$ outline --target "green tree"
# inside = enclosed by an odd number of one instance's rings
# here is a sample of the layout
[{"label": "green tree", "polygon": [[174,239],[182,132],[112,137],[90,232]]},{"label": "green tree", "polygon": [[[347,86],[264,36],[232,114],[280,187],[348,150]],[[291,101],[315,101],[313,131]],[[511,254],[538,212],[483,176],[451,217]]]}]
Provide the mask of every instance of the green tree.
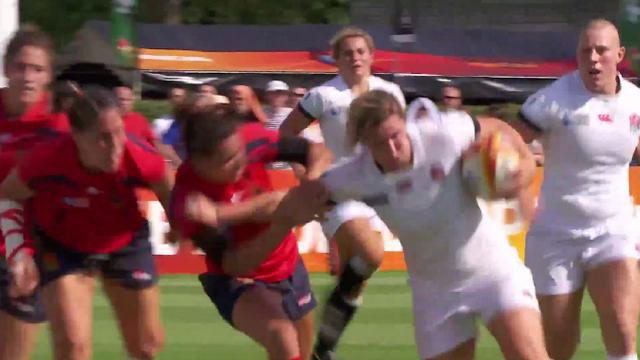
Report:
[{"label": "green tree", "polygon": [[[154,23],[217,24],[288,24],[311,23],[347,23],[349,19],[349,0],[138,0],[137,21]],[[58,48],[67,44],[75,32],[87,21],[92,19],[109,20],[111,9],[111,0],[20,0],[20,16],[22,22],[33,22],[52,35]]]}]

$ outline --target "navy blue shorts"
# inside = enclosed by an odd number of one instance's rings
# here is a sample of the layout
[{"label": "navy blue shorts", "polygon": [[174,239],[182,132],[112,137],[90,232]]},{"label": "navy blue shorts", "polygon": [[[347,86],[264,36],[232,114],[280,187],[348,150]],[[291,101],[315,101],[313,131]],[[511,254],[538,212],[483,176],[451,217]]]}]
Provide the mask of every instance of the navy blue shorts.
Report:
[{"label": "navy blue shorts", "polygon": [[10,275],[7,268],[7,265],[4,259],[0,259],[0,311],[3,311],[22,321],[30,323],[40,323],[46,321],[44,307],[41,301],[38,289],[33,295],[25,297],[13,298],[9,296]]},{"label": "navy blue shorts", "polygon": [[292,275],[287,279],[277,282],[272,283],[260,281],[256,281],[249,283],[242,282],[234,278],[226,276],[204,273],[198,276],[205,292],[216,307],[219,313],[227,322],[233,326],[232,315],[235,304],[244,291],[254,286],[261,286],[282,293],[282,306],[289,319],[293,321],[299,320],[316,307],[317,302],[311,289],[307,271],[302,260],[299,259]]},{"label": "navy blue shorts", "polygon": [[132,241],[126,246],[111,253],[101,254],[92,254],[79,252],[66,248],[40,231],[36,231],[37,246],[36,259],[40,274],[40,285],[44,286],[50,282],[68,274],[88,270],[99,270],[104,278],[117,281],[125,288],[134,289],[143,289],[155,285],[157,281],[157,272],[149,238],[149,227],[146,221],[143,226],[134,236]]}]

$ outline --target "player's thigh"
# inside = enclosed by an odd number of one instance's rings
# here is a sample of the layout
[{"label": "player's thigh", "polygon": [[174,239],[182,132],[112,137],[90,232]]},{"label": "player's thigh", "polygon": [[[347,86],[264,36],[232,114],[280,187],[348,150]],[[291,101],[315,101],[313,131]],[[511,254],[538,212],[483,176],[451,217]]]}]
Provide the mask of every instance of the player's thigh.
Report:
[{"label": "player's thigh", "polygon": [[628,316],[637,318],[638,306],[638,298],[640,294],[640,275],[638,271],[638,260],[639,254],[635,235],[632,233],[627,234],[606,234],[594,240],[590,257],[588,258],[587,285],[590,294],[599,312],[606,312],[610,309],[617,309],[623,312]]},{"label": "player's thigh", "polygon": [[246,288],[238,298],[233,308],[232,315],[233,324],[235,328],[241,331],[265,347],[270,350],[275,346],[283,348],[289,352],[295,353],[299,353],[299,347],[295,325],[293,323],[285,312],[282,303],[283,299],[281,293],[267,288],[263,286],[255,285]]},{"label": "player's thigh", "polygon": [[473,357],[473,351],[477,334],[477,328],[474,314],[460,312],[459,309],[469,307],[469,297],[454,292],[441,289],[434,289],[426,285],[415,277],[410,282],[412,293],[412,306],[415,342],[420,359],[438,359],[459,358],[465,359]]},{"label": "player's thigh", "polygon": [[473,359],[475,351],[475,347],[477,335],[477,329],[473,314],[453,314],[437,325],[427,324],[417,319],[414,321],[415,327],[415,340],[419,355],[421,359],[445,360],[452,359]]},{"label": "player's thigh", "polygon": [[311,311],[305,315],[294,323],[297,332],[298,342],[300,349],[300,355],[301,359],[310,359],[315,334],[314,329],[314,313],[315,312]]},{"label": "player's thigh", "polygon": [[489,280],[472,295],[476,300],[474,302],[478,308],[485,324],[496,339],[506,359],[543,359],[547,358],[538,302],[535,297],[535,290],[531,272],[519,262],[510,266],[504,275]]},{"label": "player's thigh", "polygon": [[584,287],[585,275],[585,266],[582,255],[584,250],[583,239],[567,239],[550,237],[534,236],[528,236],[526,241],[525,258],[525,264],[530,270],[534,281],[536,294],[540,296],[570,294]]},{"label": "player's thigh", "polygon": [[104,279],[103,286],[112,306],[128,350],[132,353],[155,353],[161,346],[164,341],[163,329],[161,323],[159,297],[159,290],[157,285],[153,285],[145,288],[129,288],[125,287],[118,281],[110,279]]},{"label": "player's thigh", "polygon": [[[378,217],[374,210],[362,203],[353,201],[349,201],[338,205],[328,216],[328,222],[333,224],[333,226],[322,226],[328,237],[333,237],[338,245],[340,258],[342,263],[355,256],[359,256],[365,263],[371,267],[376,268],[380,265],[384,255],[384,247],[382,239],[382,232],[385,227],[384,224]],[[331,233],[332,228],[335,228],[335,232]]]},{"label": "player's thigh", "polygon": [[75,272],[61,276],[45,285],[42,289],[42,297],[50,327],[52,336],[57,353],[71,347],[90,348],[92,332],[92,309],[95,286],[95,279],[93,274],[86,272]]},{"label": "player's thigh", "polygon": [[488,328],[498,343],[506,360],[517,359],[529,359],[533,360],[544,359],[549,359],[546,351],[540,313],[537,309],[526,307],[512,309],[498,314],[488,323]]},{"label": "player's thigh", "polygon": [[444,353],[431,357],[423,358],[426,360],[471,360],[475,358],[476,339],[472,338],[463,342],[464,343],[459,344],[453,349]]},{"label": "player's thigh", "polygon": [[629,331],[635,331],[638,323],[638,317],[640,310],[640,281],[638,270],[638,261],[634,258],[623,258],[608,262],[602,263],[587,271],[587,286],[591,297],[598,313],[601,318],[601,323],[607,321],[623,328]]},{"label": "player's thigh", "polygon": [[155,354],[159,349],[164,341],[163,331],[160,318],[159,291],[157,285],[157,272],[149,239],[149,228],[146,221],[134,236],[132,241],[125,247],[110,254],[110,261],[102,270],[105,291],[108,296],[113,307],[129,352],[133,354]]},{"label": "player's thigh", "polygon": [[34,347],[39,327],[38,323],[32,323],[21,320],[10,314],[4,311],[0,310],[0,342],[0,360],[28,360]]}]

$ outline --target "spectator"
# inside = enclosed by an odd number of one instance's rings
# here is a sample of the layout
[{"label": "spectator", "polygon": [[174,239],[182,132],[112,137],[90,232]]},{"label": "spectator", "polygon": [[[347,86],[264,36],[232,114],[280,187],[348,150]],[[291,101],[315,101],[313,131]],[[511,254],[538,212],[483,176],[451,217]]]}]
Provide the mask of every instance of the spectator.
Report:
[{"label": "spectator", "polygon": [[444,111],[462,111],[462,97],[461,90],[457,86],[453,85],[447,85],[442,88],[442,100]]},{"label": "spectator", "polygon": [[206,82],[202,84],[201,84],[198,89],[198,95],[201,96],[211,96],[216,95],[219,93],[218,92],[214,85],[210,82]]},{"label": "spectator", "polygon": [[158,138],[162,138],[162,137],[170,127],[175,120],[175,116],[177,108],[184,102],[187,94],[186,89],[179,85],[176,85],[171,88],[169,92],[168,101],[171,107],[171,113],[163,115],[153,121],[152,127],[155,134]]},{"label": "spectator", "polygon": [[255,93],[249,86],[243,85],[236,85],[231,88],[230,104],[233,111],[243,122],[258,122],[264,124],[267,122],[267,118],[263,111]]},{"label": "spectator", "polygon": [[300,101],[305,95],[307,93],[307,89],[303,87],[295,87],[291,90],[290,94],[289,103],[289,107],[294,108],[297,106]]},{"label": "spectator", "polygon": [[443,123],[447,124],[448,127],[455,129],[460,129],[460,131],[466,131],[467,127],[465,125],[472,116],[462,109],[462,95],[460,89],[453,85],[447,85],[442,88],[442,109],[440,112],[440,118]]},{"label": "spectator", "polygon": [[274,80],[268,83],[266,89],[266,97],[267,105],[264,112],[267,118],[267,121],[265,125],[266,128],[272,130],[278,130],[281,124],[286,118],[292,110],[292,108],[286,106],[289,99],[289,87],[284,81]]}]

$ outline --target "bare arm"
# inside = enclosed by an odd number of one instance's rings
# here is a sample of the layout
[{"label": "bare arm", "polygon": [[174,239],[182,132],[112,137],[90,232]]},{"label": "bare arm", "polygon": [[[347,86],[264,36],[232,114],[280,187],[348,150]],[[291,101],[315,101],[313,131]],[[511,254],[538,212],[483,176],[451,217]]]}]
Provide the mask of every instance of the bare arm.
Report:
[{"label": "bare arm", "polygon": [[231,224],[245,222],[287,222],[292,226],[309,221],[316,213],[324,211],[324,206],[330,197],[322,184],[315,182],[301,185],[288,190],[268,192],[238,203],[218,203],[214,202],[201,193],[195,193],[187,195],[185,206],[185,215],[189,220],[217,228]]},{"label": "bare arm", "polygon": [[170,161],[175,168],[179,167],[182,161],[172,146],[165,144],[160,141],[156,139],[154,142],[154,145],[160,154],[166,159]]},{"label": "bare arm", "polygon": [[229,249],[224,252],[222,258],[222,267],[225,273],[235,276],[239,276],[249,273],[258,267],[267,257],[280,243],[288,234],[291,230],[291,226],[278,223],[272,223],[269,228],[252,240],[233,249]]},{"label": "bare arm", "polygon": [[150,184],[150,187],[162,205],[165,211],[168,212],[170,203],[171,191],[174,185],[175,178],[172,172],[166,170],[164,175],[162,179],[155,183]]},{"label": "bare arm", "polygon": [[297,136],[306,128],[310,125],[313,120],[307,117],[301,110],[299,106],[291,112],[281,125],[279,129],[280,134],[284,136]]}]

